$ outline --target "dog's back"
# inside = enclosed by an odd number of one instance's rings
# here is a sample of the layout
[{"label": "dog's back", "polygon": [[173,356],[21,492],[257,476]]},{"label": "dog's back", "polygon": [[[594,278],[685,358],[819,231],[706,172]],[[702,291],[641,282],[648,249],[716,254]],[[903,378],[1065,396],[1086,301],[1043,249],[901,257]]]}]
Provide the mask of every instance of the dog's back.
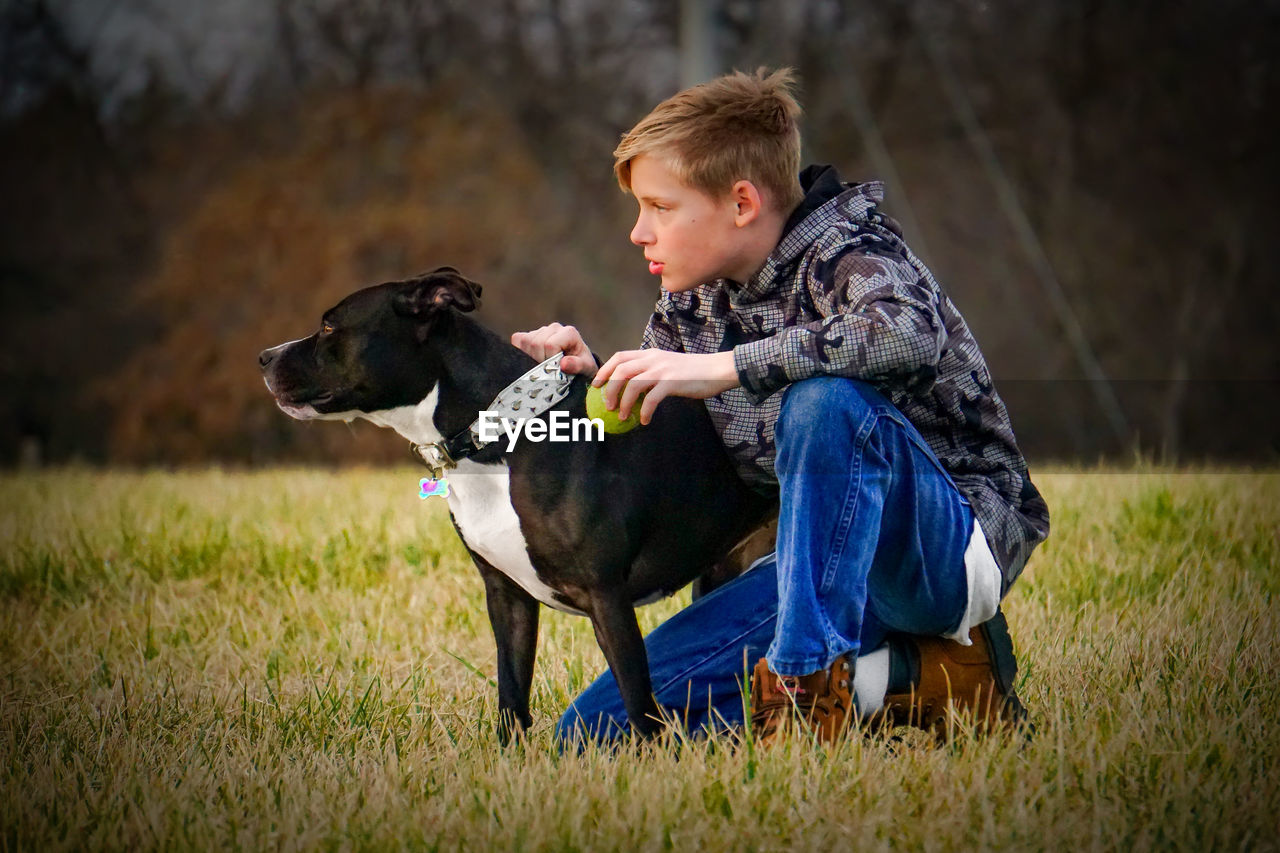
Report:
[{"label": "dog's back", "polygon": [[[606,435],[604,441],[575,444],[530,444],[507,455],[511,476],[511,502],[519,514],[531,557],[540,574],[576,587],[581,566],[610,574],[612,582],[625,585],[631,600],[639,603],[673,592],[718,565],[735,544],[766,521],[776,501],[749,488],[737,474],[701,401],[669,397],[659,405],[650,424],[620,435]],[[584,382],[561,406],[573,417],[584,417]],[[716,580],[721,583],[729,570],[722,568]]]}]

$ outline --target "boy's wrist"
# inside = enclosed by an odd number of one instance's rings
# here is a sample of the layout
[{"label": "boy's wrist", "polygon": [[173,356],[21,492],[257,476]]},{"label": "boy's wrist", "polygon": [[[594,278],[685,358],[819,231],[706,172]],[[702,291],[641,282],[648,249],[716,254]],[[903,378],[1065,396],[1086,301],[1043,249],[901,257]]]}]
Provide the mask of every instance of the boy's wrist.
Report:
[{"label": "boy's wrist", "polygon": [[739,387],[741,383],[735,363],[733,350],[728,350],[715,354],[715,379],[733,384],[729,387]]}]

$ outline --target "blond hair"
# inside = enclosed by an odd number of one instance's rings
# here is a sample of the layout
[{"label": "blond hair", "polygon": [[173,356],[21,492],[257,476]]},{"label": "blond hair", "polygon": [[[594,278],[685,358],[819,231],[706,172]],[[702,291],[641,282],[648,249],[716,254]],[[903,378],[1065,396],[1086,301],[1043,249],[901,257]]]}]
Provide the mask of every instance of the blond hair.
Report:
[{"label": "blond hair", "polygon": [[765,193],[766,203],[783,212],[792,210],[803,197],[798,180],[800,161],[799,104],[793,95],[794,75],[789,67],[770,73],[762,67],[753,74],[735,72],[682,91],[662,102],[625,134],[614,152],[614,170],[622,190],[631,192],[631,160],[644,153],[663,157],[680,181],[715,198],[728,192],[737,180],[749,180]]}]

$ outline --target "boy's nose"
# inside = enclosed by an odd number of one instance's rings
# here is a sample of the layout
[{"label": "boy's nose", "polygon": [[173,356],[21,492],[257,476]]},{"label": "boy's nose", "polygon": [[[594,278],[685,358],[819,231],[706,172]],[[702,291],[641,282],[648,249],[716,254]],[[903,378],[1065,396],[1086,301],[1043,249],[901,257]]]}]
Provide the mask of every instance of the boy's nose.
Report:
[{"label": "boy's nose", "polygon": [[642,246],[647,245],[653,242],[651,230],[645,227],[642,216],[637,221],[630,234],[630,239],[632,243],[638,246]]}]

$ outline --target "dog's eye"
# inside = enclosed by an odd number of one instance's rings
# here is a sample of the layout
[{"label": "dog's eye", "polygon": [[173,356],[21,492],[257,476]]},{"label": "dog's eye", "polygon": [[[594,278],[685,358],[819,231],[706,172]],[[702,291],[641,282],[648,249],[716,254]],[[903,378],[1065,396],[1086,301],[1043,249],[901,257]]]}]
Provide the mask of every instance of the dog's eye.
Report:
[{"label": "dog's eye", "polygon": [[334,330],[334,326],[330,323],[326,322],[322,324],[321,333],[325,335],[331,334]]}]

